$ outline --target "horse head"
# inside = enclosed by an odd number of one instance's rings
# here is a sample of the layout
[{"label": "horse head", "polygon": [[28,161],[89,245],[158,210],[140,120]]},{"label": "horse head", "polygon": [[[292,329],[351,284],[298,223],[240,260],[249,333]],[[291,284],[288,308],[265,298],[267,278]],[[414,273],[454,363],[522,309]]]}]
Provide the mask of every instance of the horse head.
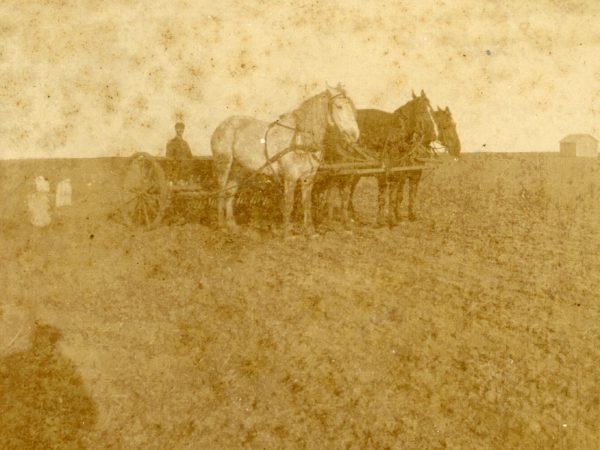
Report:
[{"label": "horse head", "polygon": [[348,143],[356,143],[360,134],[356,118],[356,111],[353,102],[348,98],[344,89],[339,85],[335,87],[327,86],[326,90],[305,101],[292,113],[299,131],[303,134],[305,145],[312,145],[317,147],[323,144],[328,126],[335,128]]},{"label": "horse head", "polygon": [[360,135],[358,124],[356,118],[356,109],[354,103],[347,95],[345,90],[339,83],[337,87],[327,86],[327,93],[329,98],[328,105],[328,122],[330,126],[334,126],[344,137],[350,143],[356,143]]},{"label": "horse head", "polygon": [[433,112],[429,100],[422,90],[419,96],[412,93],[412,99],[404,105],[397,109],[394,113],[399,118],[399,122],[403,122],[408,136],[415,132],[421,133],[423,145],[428,146],[439,138],[438,128],[433,116]]},{"label": "horse head", "polygon": [[438,126],[439,132],[439,142],[447,149],[449,154],[454,157],[459,157],[461,150],[461,144],[457,133],[456,126],[451,113],[448,107],[442,110],[438,107],[436,111],[434,111],[434,117]]}]

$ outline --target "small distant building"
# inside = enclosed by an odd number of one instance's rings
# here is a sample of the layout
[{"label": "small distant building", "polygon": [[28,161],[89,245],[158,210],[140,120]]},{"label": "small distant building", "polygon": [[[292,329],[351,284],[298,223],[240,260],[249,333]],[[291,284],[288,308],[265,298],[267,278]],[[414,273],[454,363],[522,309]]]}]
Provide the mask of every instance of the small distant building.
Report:
[{"label": "small distant building", "polygon": [[598,140],[589,134],[572,134],[567,136],[560,141],[560,156],[576,157],[598,157]]}]

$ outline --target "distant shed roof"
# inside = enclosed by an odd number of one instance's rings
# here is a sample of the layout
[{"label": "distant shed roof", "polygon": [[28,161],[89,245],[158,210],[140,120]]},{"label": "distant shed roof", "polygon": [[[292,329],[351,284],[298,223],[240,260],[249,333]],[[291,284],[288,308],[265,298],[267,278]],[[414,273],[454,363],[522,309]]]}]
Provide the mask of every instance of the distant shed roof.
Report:
[{"label": "distant shed roof", "polygon": [[589,134],[570,134],[563,138],[560,142],[563,143],[575,143],[582,140],[589,139],[594,140],[597,144],[598,140],[596,138]]}]

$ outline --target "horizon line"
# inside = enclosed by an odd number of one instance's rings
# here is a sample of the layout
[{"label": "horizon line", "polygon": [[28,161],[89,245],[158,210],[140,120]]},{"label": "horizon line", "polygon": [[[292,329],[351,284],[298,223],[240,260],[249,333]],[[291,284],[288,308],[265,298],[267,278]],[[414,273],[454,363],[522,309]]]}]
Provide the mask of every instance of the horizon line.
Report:
[{"label": "horizon line", "polygon": [[[134,152],[129,155],[108,155],[86,156],[27,156],[18,158],[12,157],[5,158],[0,155],[0,161],[11,161],[34,160],[42,160],[49,159],[47,160],[74,159],[98,159],[121,158],[128,158],[137,152]],[[522,153],[560,153],[560,150],[489,150],[481,150],[461,151],[461,154],[499,154]],[[195,154],[192,156],[200,158],[211,157],[211,154]],[[156,155],[149,152],[145,152],[154,157],[164,157],[164,155]]]}]

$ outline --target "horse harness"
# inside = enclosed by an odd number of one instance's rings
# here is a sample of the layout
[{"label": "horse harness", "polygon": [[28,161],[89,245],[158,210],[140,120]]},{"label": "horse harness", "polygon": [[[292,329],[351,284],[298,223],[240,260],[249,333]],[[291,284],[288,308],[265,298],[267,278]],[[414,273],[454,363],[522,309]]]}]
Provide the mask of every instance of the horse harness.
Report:
[{"label": "horse harness", "polygon": [[[392,151],[393,144],[398,142],[391,142],[392,132],[389,132],[386,138],[384,145],[382,162],[384,166],[386,179],[390,179],[392,173],[391,168],[407,164],[413,164],[415,160],[419,157],[418,153],[419,149],[422,145],[422,143],[418,141],[414,141],[412,137],[409,143],[405,139],[401,139],[402,145],[404,148],[408,147],[408,148],[401,157],[395,160],[392,159]],[[422,126],[419,122],[418,132],[422,131]],[[434,148],[433,150],[434,156],[438,156]]]},{"label": "horse harness", "polygon": [[[262,140],[266,162],[259,170],[259,171],[268,166],[274,178],[281,184],[281,180],[272,165],[272,163],[279,161],[282,157],[291,152],[298,151],[303,151],[311,153],[316,153],[322,150],[322,149],[316,146],[303,145],[298,143],[299,134],[303,131],[296,126],[291,126],[283,123],[278,119],[268,125]],[[292,145],[275,154],[270,158],[268,154],[268,134],[274,126],[279,126],[294,131],[294,134],[292,138]],[[330,98],[328,102],[328,114],[331,114],[331,108],[332,102],[335,98],[340,97],[346,98],[346,95],[342,93],[338,93]],[[323,156],[322,154],[319,158],[319,163],[322,162]]]}]

